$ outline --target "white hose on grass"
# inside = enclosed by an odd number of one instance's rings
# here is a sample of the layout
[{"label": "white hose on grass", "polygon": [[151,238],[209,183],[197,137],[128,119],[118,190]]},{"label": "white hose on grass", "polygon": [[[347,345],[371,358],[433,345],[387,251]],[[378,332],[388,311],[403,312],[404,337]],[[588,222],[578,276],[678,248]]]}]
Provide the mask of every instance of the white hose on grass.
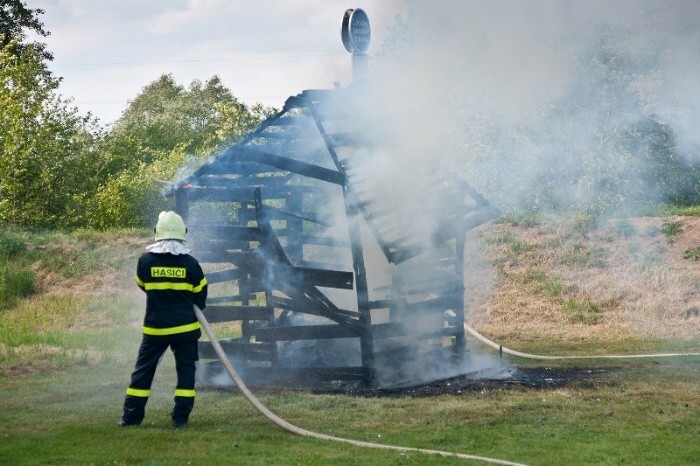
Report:
[{"label": "white hose on grass", "polygon": [[465,331],[481,342],[499,351],[499,352],[526,359],[541,360],[557,360],[608,359],[622,359],[645,358],[677,357],[700,356],[700,352],[676,353],[637,354],[623,355],[567,355],[559,356],[541,355],[526,353],[510,349],[499,344],[487,338],[466,324],[464,326]]},{"label": "white hose on grass", "polygon": [[318,433],[301,428],[286,421],[272,412],[259,401],[249,390],[229,360],[214,333],[206,318],[198,307],[194,306],[195,313],[199,321],[213,346],[216,353],[228,374],[246,399],[265,417],[280,427],[294,434],[324,440],[346,443],[356,446],[379,449],[386,449],[404,452],[414,452],[479,461],[495,464],[515,466],[525,466],[521,464],[504,460],[474,455],[436,450],[389,445],[349,439]]}]

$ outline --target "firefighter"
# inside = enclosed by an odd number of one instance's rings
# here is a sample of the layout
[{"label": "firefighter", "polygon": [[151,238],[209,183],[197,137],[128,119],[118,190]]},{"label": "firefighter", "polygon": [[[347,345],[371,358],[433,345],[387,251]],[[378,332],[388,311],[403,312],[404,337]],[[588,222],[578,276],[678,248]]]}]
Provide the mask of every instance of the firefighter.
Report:
[{"label": "firefighter", "polygon": [[135,281],[146,294],[146,307],[142,340],[123,406],[123,416],[117,425],[122,426],[139,425],[143,420],[152,382],[158,362],[169,346],[172,351],[176,362],[177,380],[174,401],[174,408],[171,414],[173,426],[177,428],[185,426],[194,404],[195,363],[198,359],[198,340],[201,335],[200,325],[194,312],[193,304],[204,310],[207,294],[207,281],[197,260],[190,255],[190,251],[184,243],[187,230],[181,216],[174,212],[160,212],[155,229],[155,243],[147,247],[146,252],[138,260]]}]

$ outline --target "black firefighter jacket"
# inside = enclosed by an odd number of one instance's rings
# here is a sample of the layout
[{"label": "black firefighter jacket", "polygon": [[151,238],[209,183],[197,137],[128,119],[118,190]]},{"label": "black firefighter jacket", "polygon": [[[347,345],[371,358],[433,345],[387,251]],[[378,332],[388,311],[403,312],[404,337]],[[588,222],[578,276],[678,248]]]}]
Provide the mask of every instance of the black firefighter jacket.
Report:
[{"label": "black firefighter jacket", "polygon": [[[201,309],[205,309],[207,293],[207,281],[197,260],[189,255],[159,254],[148,252],[139,257],[135,279],[138,286],[146,292],[146,310],[143,333],[149,335],[171,335],[192,332],[201,328],[193,309],[194,303]],[[196,332],[196,339],[201,332]]]}]

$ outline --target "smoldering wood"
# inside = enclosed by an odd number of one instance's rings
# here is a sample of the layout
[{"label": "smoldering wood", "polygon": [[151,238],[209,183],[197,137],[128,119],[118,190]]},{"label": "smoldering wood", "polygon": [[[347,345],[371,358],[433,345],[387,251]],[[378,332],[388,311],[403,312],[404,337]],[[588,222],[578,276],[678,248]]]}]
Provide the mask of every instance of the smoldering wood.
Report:
[{"label": "smoldering wood", "polygon": [[[220,343],[225,352],[228,354],[243,358],[250,361],[262,361],[271,362],[271,360],[276,359],[277,348],[274,344],[262,342],[252,345],[242,339],[221,339]],[[211,343],[207,341],[199,341],[199,357],[205,360],[218,358]]]},{"label": "smoldering wood", "polygon": [[349,338],[360,337],[360,329],[357,327],[351,327],[338,324],[332,325],[311,325],[261,328],[256,330],[255,336],[258,341],[273,341],[306,340]]},{"label": "smoldering wood", "polygon": [[[375,380],[378,360],[398,366],[422,347],[445,348],[457,354],[464,351],[464,233],[501,214],[463,180],[437,169],[425,175],[421,185],[412,186],[410,204],[421,207],[409,212],[420,223],[440,212],[426,237],[407,227],[407,213],[390,204],[377,187],[396,182],[389,173],[381,180],[362,163],[366,156],[379,157],[367,135],[358,132],[347,109],[352,94],[348,89],[308,90],[286,100],[284,108],[238,142],[216,155],[192,175],[177,182],[168,194],[175,196],[178,211],[187,214],[193,253],[209,271],[210,295],[205,313],[212,322],[239,322],[243,337],[224,341],[227,354],[240,359],[251,373],[293,371],[280,365],[280,345],[304,341],[303,351],[311,351],[316,340],[331,344],[347,339],[359,342],[361,367],[334,367],[335,373],[356,374],[371,383]],[[374,285],[365,267],[369,246],[379,250],[380,257],[371,258],[390,272],[387,285]],[[313,365],[314,354],[305,359],[294,358],[295,372],[330,370]],[[214,357],[208,342],[200,342],[203,363]]]},{"label": "smoldering wood", "polygon": [[252,321],[265,321],[271,319],[271,310],[266,307],[258,306],[211,305],[210,305],[205,308],[202,312],[210,323],[215,323],[237,321],[243,320]]}]

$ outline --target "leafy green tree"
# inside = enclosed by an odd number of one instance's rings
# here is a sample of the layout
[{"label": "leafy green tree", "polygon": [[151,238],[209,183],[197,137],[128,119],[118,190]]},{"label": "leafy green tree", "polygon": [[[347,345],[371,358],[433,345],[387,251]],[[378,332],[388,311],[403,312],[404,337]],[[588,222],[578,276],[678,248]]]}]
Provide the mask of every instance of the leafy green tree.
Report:
[{"label": "leafy green tree", "polygon": [[88,117],[79,117],[77,110],[55,93],[60,81],[44,72],[44,59],[40,50],[31,44],[20,49],[16,48],[17,40],[13,40],[5,47],[0,48],[0,222],[25,226],[59,226],[70,222],[67,214],[74,200],[84,186],[87,178],[83,176],[95,135],[99,130]]},{"label": "leafy green tree", "polygon": [[225,87],[216,75],[204,83],[196,79],[186,88],[176,82],[170,74],[162,76],[152,83],[143,88],[142,92],[132,101],[121,117],[115,124],[111,136],[116,144],[120,145],[127,139],[138,142],[140,148],[136,160],[148,163],[154,161],[158,154],[169,151],[184,145],[186,152],[196,155],[209,155],[222,144],[232,142],[257,126],[262,118],[272,111],[257,105],[250,109],[233,96],[230,90]]},{"label": "leafy green tree", "polygon": [[[27,47],[25,30],[30,30],[42,37],[46,37],[51,33],[44,29],[44,25],[37,17],[45,12],[41,9],[33,9],[27,8],[24,1],[18,0],[2,0],[0,3],[0,47],[4,48],[8,47],[15,55],[19,55],[24,48]],[[47,51],[43,43],[36,42],[31,44],[43,60],[53,60],[52,54]],[[47,72],[45,68],[43,72]]]},{"label": "leafy green tree", "polygon": [[143,89],[110,131],[105,131],[89,114],[85,117],[57,92],[60,81],[47,70],[46,63],[51,57],[44,44],[26,42],[25,30],[31,30],[44,37],[49,34],[38,19],[41,9],[28,9],[22,1],[4,0],[0,5],[0,223],[30,227],[78,227],[91,226],[99,228],[150,225],[154,214],[164,203],[157,180],[171,180],[181,167],[210,155],[224,145],[232,143],[254,128],[275,110],[258,105],[249,107],[238,101],[216,76],[204,83],[194,80],[187,88],[175,82],[171,75],[164,75]]},{"label": "leafy green tree", "polygon": [[95,179],[99,179],[99,187],[85,211],[90,225],[96,228],[105,228],[119,226],[149,226],[157,210],[165,206],[157,180],[172,180],[183,166],[201,164],[204,159],[225,145],[234,143],[276,110],[258,104],[250,107],[240,103],[215,75],[204,83],[194,79],[187,88],[179,84],[168,74],[145,86],[128,107],[101,144]]}]

